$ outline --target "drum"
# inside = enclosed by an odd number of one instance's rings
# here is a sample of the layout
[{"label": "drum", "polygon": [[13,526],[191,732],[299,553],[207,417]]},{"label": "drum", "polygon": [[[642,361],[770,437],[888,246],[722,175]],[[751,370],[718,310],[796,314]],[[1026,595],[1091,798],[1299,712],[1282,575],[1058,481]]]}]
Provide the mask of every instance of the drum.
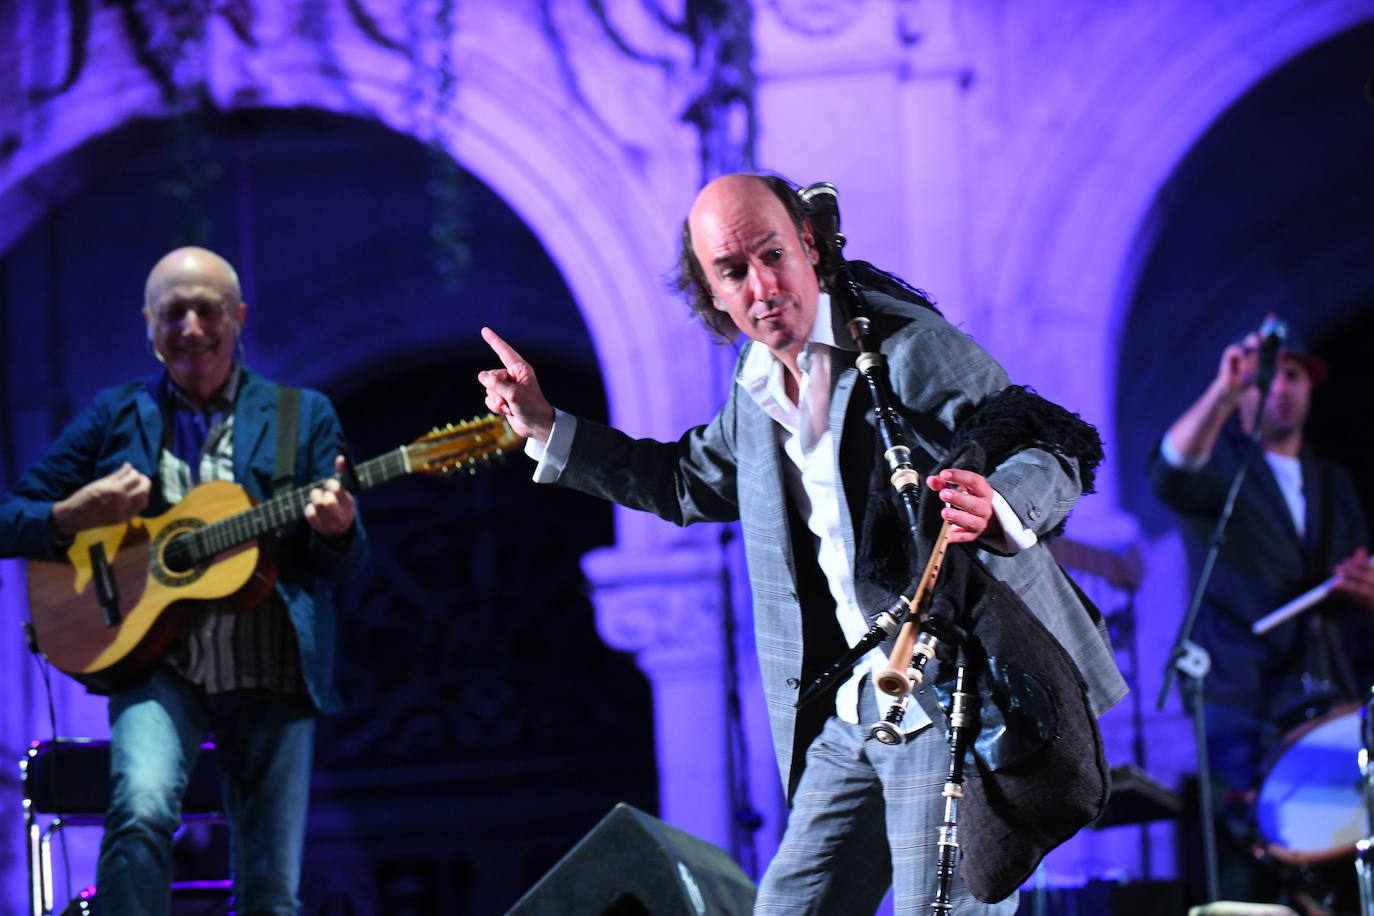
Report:
[{"label": "drum", "polygon": [[1288,734],[1267,768],[1255,800],[1255,822],[1268,854],[1284,864],[1303,866],[1348,859],[1352,873],[1356,842],[1369,835],[1369,822],[1362,795],[1360,760],[1361,741],[1359,704],[1347,704],[1307,722]]}]

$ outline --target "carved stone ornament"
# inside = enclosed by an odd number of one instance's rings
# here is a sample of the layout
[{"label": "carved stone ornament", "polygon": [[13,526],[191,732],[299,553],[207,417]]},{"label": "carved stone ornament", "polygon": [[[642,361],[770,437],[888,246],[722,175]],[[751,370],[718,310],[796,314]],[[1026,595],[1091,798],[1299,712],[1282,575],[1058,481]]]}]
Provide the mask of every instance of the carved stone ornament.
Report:
[{"label": "carved stone ornament", "polygon": [[769,0],[769,4],[786,27],[801,34],[816,37],[833,35],[854,21],[867,0]]}]

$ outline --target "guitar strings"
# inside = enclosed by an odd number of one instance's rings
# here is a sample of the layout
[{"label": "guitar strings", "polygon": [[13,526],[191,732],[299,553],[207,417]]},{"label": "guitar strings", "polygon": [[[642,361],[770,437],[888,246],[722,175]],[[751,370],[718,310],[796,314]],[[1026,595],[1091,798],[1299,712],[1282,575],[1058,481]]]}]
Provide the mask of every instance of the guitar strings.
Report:
[{"label": "guitar strings", "polygon": [[[309,501],[309,490],[321,487],[327,480],[340,478],[336,475],[263,502],[245,511],[196,529],[172,542],[164,553],[165,563],[169,569],[180,572],[188,570],[216,555],[277,528],[281,528],[301,518]],[[355,466],[361,489],[368,489],[407,473],[403,450],[398,449]]]}]

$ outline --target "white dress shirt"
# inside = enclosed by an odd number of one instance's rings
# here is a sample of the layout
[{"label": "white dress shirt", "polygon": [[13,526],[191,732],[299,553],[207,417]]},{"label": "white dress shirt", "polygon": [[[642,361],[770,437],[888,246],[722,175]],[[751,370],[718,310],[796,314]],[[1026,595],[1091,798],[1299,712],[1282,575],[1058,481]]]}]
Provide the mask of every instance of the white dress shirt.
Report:
[{"label": "white dress shirt", "polygon": [[[736,383],[776,424],[778,443],[789,460],[782,465],[788,494],[816,540],[818,563],[829,585],[841,631],[852,647],[871,627],[855,597],[853,561],[845,547],[837,441],[830,430],[829,417],[833,388],[832,351],[856,349],[839,343],[843,321],[832,313],[829,294],[822,293],[817,308],[818,319],[797,360],[801,373],[798,402],[794,404],[783,388],[785,368],[765,346],[750,346]],[[526,454],[538,461],[533,478],[538,483],[554,482],[568,459],[577,418],[557,410],[554,426],[546,445],[529,438],[526,443]],[[855,664],[854,673],[836,692],[836,714],[845,721],[858,724],[858,687],[871,672],[886,666],[887,658],[876,648]],[[1009,554],[1036,544],[1036,534],[1025,527],[1000,494],[993,493],[994,510],[1001,525],[1001,535],[983,539]],[[931,723],[921,706],[912,704],[904,719],[903,728],[910,733]]]}]

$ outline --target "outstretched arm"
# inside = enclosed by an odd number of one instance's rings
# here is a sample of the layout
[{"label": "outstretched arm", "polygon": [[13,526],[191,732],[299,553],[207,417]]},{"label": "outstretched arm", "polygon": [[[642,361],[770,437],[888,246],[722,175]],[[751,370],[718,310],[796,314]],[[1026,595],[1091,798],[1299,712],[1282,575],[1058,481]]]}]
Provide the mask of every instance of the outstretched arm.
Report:
[{"label": "outstretched arm", "polygon": [[[736,470],[733,440],[733,398],[709,424],[688,430],[677,443],[631,438],[613,428],[556,411],[542,394],[533,368],[505,341],[488,327],[481,334],[502,362],[502,368],[479,372],[478,379],[486,391],[486,407],[508,418],[514,431],[554,450],[565,449],[549,475],[536,477],[537,482],[558,484],[654,514],[681,526],[702,520],[727,521],[739,518],[734,486]],[[530,454],[543,464],[548,455]]]}]

